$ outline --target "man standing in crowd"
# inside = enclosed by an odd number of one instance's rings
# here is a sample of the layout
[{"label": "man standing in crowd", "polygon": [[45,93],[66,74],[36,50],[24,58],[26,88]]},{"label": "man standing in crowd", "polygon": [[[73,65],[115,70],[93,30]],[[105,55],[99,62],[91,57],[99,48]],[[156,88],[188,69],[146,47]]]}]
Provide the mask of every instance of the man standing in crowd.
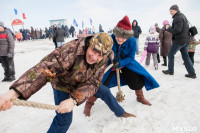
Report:
[{"label": "man standing in crowd", "polygon": [[60,25],[58,25],[58,27],[56,28],[59,28],[55,31],[54,35],[56,39],[57,47],[59,47],[64,44],[64,39],[65,35],[66,35],[64,30],[62,29]]},{"label": "man standing in crowd", "polygon": [[74,34],[75,30],[74,26],[71,25],[70,29],[69,30],[70,34],[72,34],[72,38],[74,38]]},{"label": "man standing in crowd", "polygon": [[5,76],[3,80],[1,81],[4,82],[10,82],[14,80],[15,80],[15,75],[14,58],[14,49],[15,45],[13,36],[12,35],[6,27],[5,27],[3,22],[0,22],[0,58],[2,66],[4,70],[4,74]]},{"label": "man standing in crowd", "polygon": [[166,26],[167,31],[171,32],[172,34],[172,39],[173,43],[168,54],[168,58],[169,62],[168,66],[168,70],[163,70],[162,72],[165,74],[173,75],[174,73],[174,55],[180,50],[182,57],[183,61],[184,59],[184,64],[188,73],[188,74],[185,75],[185,77],[192,78],[196,78],[195,70],[194,69],[191,61],[188,54],[188,48],[190,40],[189,35],[189,26],[188,21],[184,14],[183,14],[179,11],[179,7],[176,5],[174,5],[170,7],[170,13],[172,16],[173,20],[172,27]]},{"label": "man standing in crowd", "polygon": [[136,49],[136,54],[139,54],[139,36],[142,32],[141,27],[140,29],[140,25],[139,27],[138,24],[137,20],[134,20],[132,23],[132,29],[134,33],[133,36],[135,37],[136,41],[137,48]]}]

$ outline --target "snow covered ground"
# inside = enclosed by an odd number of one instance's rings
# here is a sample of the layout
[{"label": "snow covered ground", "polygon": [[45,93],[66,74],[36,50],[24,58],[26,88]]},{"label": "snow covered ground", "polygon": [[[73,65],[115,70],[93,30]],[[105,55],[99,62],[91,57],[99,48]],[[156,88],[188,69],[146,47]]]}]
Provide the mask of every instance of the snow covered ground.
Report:
[{"label": "snow covered ground", "polygon": [[[126,94],[124,103],[120,103],[126,111],[132,113],[138,117],[134,118],[119,118],[114,115],[104,103],[104,102],[98,99],[91,112],[91,117],[85,117],[82,112],[83,112],[84,104],[74,108],[73,122],[68,132],[71,133],[180,133],[185,132],[200,133],[200,100],[199,98],[200,92],[199,88],[200,84],[200,46],[198,46],[195,55],[195,67],[198,79],[189,79],[184,76],[187,73],[179,51],[175,57],[175,74],[172,76],[165,75],[161,72],[167,68],[160,65],[163,63],[161,58],[161,63],[159,64],[159,70],[155,71],[153,66],[145,67],[155,78],[161,87],[147,92],[144,88],[145,97],[152,103],[151,107],[143,105],[136,101],[135,93],[126,86],[122,87],[123,93]],[[56,112],[52,111],[23,107],[18,107],[14,106],[13,108],[5,112],[0,112],[0,133],[42,133],[46,132]],[[23,73],[41,60],[46,55],[55,49],[53,43],[48,40],[39,40],[37,41],[31,41],[19,43],[16,43],[15,56],[16,78],[19,78]],[[38,102],[44,103],[54,104],[52,89],[50,84],[48,84],[28,100]],[[0,82],[0,95],[6,92],[12,83],[4,83]],[[141,36],[140,39],[140,54],[135,56],[138,62],[142,54],[145,36]],[[0,80],[3,80],[3,70],[0,66]],[[116,95],[117,87],[111,89],[113,95]],[[69,39],[65,41],[71,40]]]}]

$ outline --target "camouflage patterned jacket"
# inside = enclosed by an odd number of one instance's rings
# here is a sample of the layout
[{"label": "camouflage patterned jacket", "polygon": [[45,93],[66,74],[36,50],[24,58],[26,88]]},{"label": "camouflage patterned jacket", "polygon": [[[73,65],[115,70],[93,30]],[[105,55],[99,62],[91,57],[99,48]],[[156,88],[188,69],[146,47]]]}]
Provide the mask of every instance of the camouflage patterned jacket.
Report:
[{"label": "camouflage patterned jacket", "polygon": [[86,62],[85,55],[85,43],[86,37],[83,37],[76,40],[70,42],[59,47],[51,53],[41,60],[41,62],[36,65],[32,68],[26,72],[15,82],[11,85],[10,89],[14,89],[20,95],[19,99],[28,99],[32,95],[43,87],[47,82],[51,82],[52,86],[56,89],[68,93],[76,100],[79,105],[89,98],[91,96],[95,94],[100,84],[104,74],[108,61],[108,57],[104,58],[101,62],[91,65]]}]

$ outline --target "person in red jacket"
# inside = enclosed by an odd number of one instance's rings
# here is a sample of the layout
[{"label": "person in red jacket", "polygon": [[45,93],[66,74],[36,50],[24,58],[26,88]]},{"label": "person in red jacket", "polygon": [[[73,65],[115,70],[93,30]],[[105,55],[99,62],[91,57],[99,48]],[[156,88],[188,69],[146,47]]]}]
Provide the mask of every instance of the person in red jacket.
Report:
[{"label": "person in red jacket", "polygon": [[15,46],[14,39],[10,31],[5,27],[3,22],[0,22],[0,58],[2,66],[4,69],[4,76],[5,76],[3,80],[1,81],[4,82],[10,82],[14,80],[15,80],[15,75],[14,58],[14,48]]}]

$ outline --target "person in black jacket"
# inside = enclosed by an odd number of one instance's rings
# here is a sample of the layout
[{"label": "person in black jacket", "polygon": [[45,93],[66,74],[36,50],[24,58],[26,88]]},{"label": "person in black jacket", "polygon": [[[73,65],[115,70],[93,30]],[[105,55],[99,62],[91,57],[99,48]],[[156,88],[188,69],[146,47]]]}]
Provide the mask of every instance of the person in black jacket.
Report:
[{"label": "person in black jacket", "polygon": [[65,32],[59,24],[57,28],[57,29],[54,34],[54,35],[56,39],[57,47],[59,47],[63,45],[64,43],[64,38],[66,34],[65,33]]},{"label": "person in black jacket", "polygon": [[140,29],[140,25],[139,27],[138,24],[137,20],[134,20],[132,23],[132,30],[134,31],[134,35],[133,36],[135,37],[136,41],[137,48],[136,49],[136,54],[139,54],[139,36],[142,32],[141,27]]},{"label": "person in black jacket", "polygon": [[74,33],[75,29],[74,26],[71,25],[70,29],[69,30],[70,34],[72,34],[72,39],[74,37]]},{"label": "person in black jacket", "polygon": [[174,73],[174,55],[180,50],[184,64],[188,73],[188,74],[185,75],[185,77],[192,78],[196,78],[195,70],[194,69],[191,61],[188,54],[188,48],[190,40],[189,35],[189,26],[188,21],[184,14],[181,13],[177,5],[174,5],[170,7],[170,13],[172,16],[173,20],[172,27],[166,26],[167,31],[171,32],[172,34],[172,39],[173,43],[168,54],[168,59],[169,61],[168,66],[168,70],[163,70],[162,72],[165,74],[173,75]]}]

